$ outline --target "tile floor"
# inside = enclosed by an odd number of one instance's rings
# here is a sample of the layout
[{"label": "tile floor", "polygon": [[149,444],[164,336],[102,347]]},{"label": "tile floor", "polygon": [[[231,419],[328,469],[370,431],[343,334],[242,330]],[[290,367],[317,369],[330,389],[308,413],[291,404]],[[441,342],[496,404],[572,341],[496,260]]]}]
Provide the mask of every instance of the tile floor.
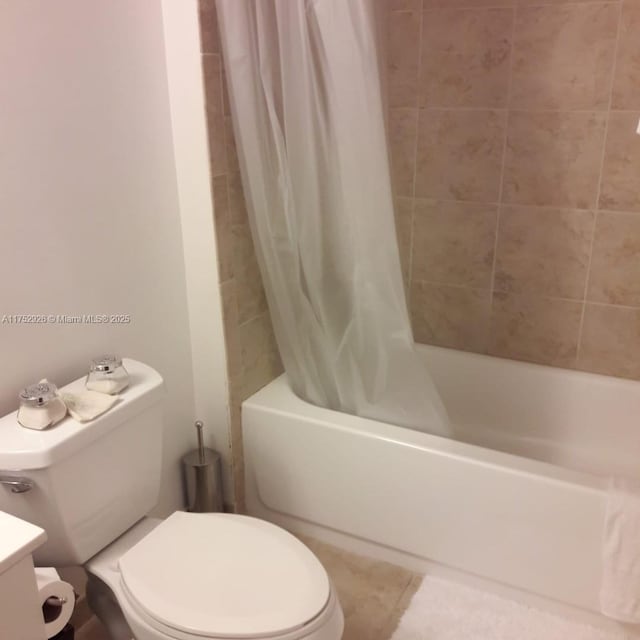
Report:
[{"label": "tile floor", "polygon": [[336,587],[345,617],[345,627],[343,640],[387,640],[391,637],[401,617],[422,581],[422,577],[407,570],[391,564],[356,555],[307,537],[302,539],[322,562]]},{"label": "tile floor", "polygon": [[[421,576],[393,565],[353,554],[305,536],[303,540],[322,562],[330,576],[338,592],[345,616],[345,628],[343,640],[388,640],[392,635],[402,615],[421,582]],[[76,640],[109,640],[102,626],[95,618],[91,618],[76,634]]]}]

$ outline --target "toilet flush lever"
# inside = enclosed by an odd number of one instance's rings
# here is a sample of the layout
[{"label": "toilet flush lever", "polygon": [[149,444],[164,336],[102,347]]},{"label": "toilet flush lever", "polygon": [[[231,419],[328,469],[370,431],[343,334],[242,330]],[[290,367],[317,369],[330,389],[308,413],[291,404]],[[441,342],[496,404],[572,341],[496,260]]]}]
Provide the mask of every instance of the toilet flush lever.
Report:
[{"label": "toilet flush lever", "polygon": [[30,491],[34,486],[33,481],[28,478],[24,477],[2,476],[0,474],[0,485],[6,486],[14,493],[24,493]]}]

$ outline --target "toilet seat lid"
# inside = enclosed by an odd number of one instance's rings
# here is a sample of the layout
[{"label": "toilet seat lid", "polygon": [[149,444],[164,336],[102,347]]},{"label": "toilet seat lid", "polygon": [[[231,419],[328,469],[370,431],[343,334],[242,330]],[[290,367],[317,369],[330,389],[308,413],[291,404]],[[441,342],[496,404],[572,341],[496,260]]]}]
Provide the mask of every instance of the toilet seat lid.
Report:
[{"label": "toilet seat lid", "polygon": [[124,584],[129,595],[148,616],[170,628],[195,635],[251,638],[282,633],[301,627],[317,616],[329,601],[330,585],[326,571],[310,550],[292,535],[279,527],[255,518],[230,514],[200,514],[175,512],[120,558],[119,567]]}]

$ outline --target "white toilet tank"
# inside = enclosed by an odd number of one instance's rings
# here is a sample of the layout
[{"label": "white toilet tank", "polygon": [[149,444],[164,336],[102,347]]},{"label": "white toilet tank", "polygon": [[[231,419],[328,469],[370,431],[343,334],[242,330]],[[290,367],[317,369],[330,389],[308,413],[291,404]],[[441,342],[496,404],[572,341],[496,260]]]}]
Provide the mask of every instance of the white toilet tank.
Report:
[{"label": "white toilet tank", "polygon": [[[120,400],[108,412],[88,423],[80,423],[67,416],[61,423],[42,431],[26,429],[18,425],[16,412],[0,418],[0,509],[44,528],[49,540],[33,554],[36,564],[59,566],[81,564],[101,550],[148,513],[157,502],[161,468],[163,379],[153,368],[126,358],[123,363],[129,374],[131,384],[119,394]],[[1,482],[6,478],[31,480],[32,488],[20,493],[14,493],[9,485]],[[64,387],[61,391],[83,391],[84,377]]]}]

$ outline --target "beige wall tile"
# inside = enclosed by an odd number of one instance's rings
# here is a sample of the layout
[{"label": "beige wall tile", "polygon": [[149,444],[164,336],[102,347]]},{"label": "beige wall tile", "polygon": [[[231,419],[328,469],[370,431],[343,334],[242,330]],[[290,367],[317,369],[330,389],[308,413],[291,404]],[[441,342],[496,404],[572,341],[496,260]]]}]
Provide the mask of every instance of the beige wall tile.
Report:
[{"label": "beige wall tile", "polygon": [[231,456],[231,469],[234,488],[234,505],[236,513],[241,513],[245,510],[244,495],[244,461],[241,414],[241,406],[244,390],[243,378],[244,374],[240,344],[235,291],[235,282],[232,280],[222,285],[221,289],[228,373],[229,377],[229,447]]},{"label": "beige wall tile", "polygon": [[499,192],[506,117],[506,112],[491,110],[440,110],[424,109],[420,110],[416,176],[416,196],[449,200],[457,200],[481,202],[496,202]]},{"label": "beige wall tile", "polygon": [[[591,3],[595,0],[515,0],[516,5],[522,6],[535,5],[553,5],[572,4]],[[600,0],[601,3],[605,3],[614,4],[619,3],[620,0]]]},{"label": "beige wall tile", "polygon": [[584,322],[578,362],[578,367],[584,370],[621,377],[640,379],[640,309],[602,305],[586,304]]},{"label": "beige wall tile", "polygon": [[601,208],[622,211],[640,211],[640,136],[636,132],[640,115],[640,111],[635,112],[610,112],[604,166],[603,170],[600,203]]},{"label": "beige wall tile", "polygon": [[389,127],[390,149],[394,192],[396,196],[412,196],[414,185],[416,138],[418,122],[418,109],[389,109]]},{"label": "beige wall tile", "polygon": [[507,106],[513,9],[448,9],[447,10],[427,11],[423,13],[423,37],[421,75],[421,105],[436,107],[462,107],[503,108]]},{"label": "beige wall tile", "polygon": [[408,291],[410,271],[412,237],[413,215],[413,198],[399,197],[395,199],[395,220],[398,245],[405,289]]},{"label": "beige wall tile", "polygon": [[491,295],[489,290],[483,290],[432,284],[421,282],[411,282],[411,312],[414,335],[417,342],[477,352],[484,352],[487,344],[489,325]]},{"label": "beige wall tile", "polygon": [[222,88],[223,108],[224,116],[231,115],[230,101],[229,96],[227,78],[226,74],[223,64],[222,75]]},{"label": "beige wall tile", "polygon": [[516,5],[516,0],[424,0],[424,8],[447,8],[457,7],[462,8],[485,7],[510,7]]},{"label": "beige wall tile", "polygon": [[208,140],[210,163],[212,176],[219,176],[224,175],[227,171],[226,151],[224,138],[225,134],[224,123],[224,119],[222,115],[218,115],[214,116],[208,115]]},{"label": "beige wall tile", "polygon": [[233,225],[240,224],[248,224],[248,217],[241,179],[240,172],[229,173],[227,179],[229,195],[229,205],[231,221]]},{"label": "beige wall tile", "polygon": [[212,178],[212,187],[214,210],[214,219],[216,238],[217,254],[219,274],[219,281],[224,282],[233,276],[233,258],[232,233],[229,209],[229,204],[227,182],[226,176],[223,175]]},{"label": "beige wall tile", "polygon": [[238,155],[236,146],[232,120],[231,116],[224,116],[224,141],[226,150],[227,170],[230,173],[239,173],[240,171]]},{"label": "beige wall tile", "polygon": [[235,513],[243,513],[246,511],[245,494],[245,479],[244,474],[245,470],[241,409],[242,387],[234,382],[230,386],[230,404],[229,408],[230,418],[230,442],[232,465],[232,478],[234,486],[234,491]]},{"label": "beige wall tile", "polygon": [[512,207],[501,207],[496,260],[495,289],[506,292],[534,294],[578,299],[582,300],[584,295],[595,214],[591,211],[516,206]]},{"label": "beige wall tile", "polygon": [[415,10],[419,11],[422,7],[422,0],[387,0],[388,9],[392,11],[407,10]]},{"label": "beige wall tile", "polygon": [[625,109],[636,110],[640,109],[640,0],[624,0],[622,7],[622,18],[620,28],[620,36],[613,91],[612,104],[613,109]]},{"label": "beige wall tile", "polygon": [[207,114],[211,116],[223,114],[222,75],[222,69],[221,56],[217,54],[202,55],[203,76],[205,99]]},{"label": "beige wall tile", "polygon": [[560,299],[508,294],[495,292],[493,297],[491,334],[489,352],[493,355],[563,367],[575,367],[579,328],[583,303]]},{"label": "beige wall tile", "polygon": [[592,301],[633,306],[640,306],[640,213],[611,213],[601,212],[598,216],[594,241],[588,292],[588,299]]},{"label": "beige wall tile", "polygon": [[[241,416],[243,399],[242,398],[243,389],[241,384],[239,385],[231,383],[230,388],[229,409],[230,417],[230,423],[231,447],[243,444],[243,440]],[[242,448],[237,448],[235,453],[243,453]],[[238,466],[234,459],[234,466]],[[239,458],[242,456],[233,456]]]},{"label": "beige wall tile", "polygon": [[242,365],[238,329],[239,324],[238,320],[236,286],[234,280],[229,280],[221,284],[220,290],[221,296],[223,316],[223,326],[226,350],[227,366],[227,371],[230,381],[230,386],[232,386],[240,381],[242,373]]},{"label": "beige wall tile", "polygon": [[505,167],[503,201],[510,203],[557,206],[576,208],[593,208],[595,204],[605,127],[606,114],[593,112],[527,112],[515,111],[510,114]]},{"label": "beige wall tile", "polygon": [[221,63],[220,56],[216,54],[202,55],[203,69],[203,76],[205,95],[210,163],[212,176],[218,176],[224,174],[227,168],[223,106],[221,83]]},{"label": "beige wall tile", "polygon": [[243,384],[242,399],[244,400],[278,376],[283,370],[269,315],[265,313],[240,326],[239,331],[242,364],[243,368]]},{"label": "beige wall tile", "polygon": [[388,58],[388,99],[390,107],[416,107],[417,101],[420,41],[420,24],[421,16],[420,11],[405,11],[401,12],[391,12],[388,16],[389,41],[387,54]]},{"label": "beige wall tile", "polygon": [[480,288],[490,288],[494,253],[497,216],[497,206],[416,199],[414,218],[413,261],[412,280],[418,280]]},{"label": "beige wall tile", "polygon": [[267,311],[267,305],[261,276],[249,226],[245,224],[237,224],[232,226],[233,250],[233,272],[236,283],[238,314],[238,323],[242,324]]},{"label": "beige wall tile", "polygon": [[201,49],[202,53],[219,53],[220,47],[217,12],[216,9],[216,0],[198,0],[199,10],[199,14]]},{"label": "beige wall tile", "polygon": [[245,479],[244,455],[236,457],[234,457],[232,465],[232,474],[234,486],[234,497],[235,503],[234,505],[235,513],[246,514],[246,502]]},{"label": "beige wall tile", "polygon": [[[498,355],[564,366],[575,366],[577,336],[589,262],[592,258],[589,299],[640,306],[640,272],[634,256],[640,252],[640,230],[632,213],[640,213],[640,140],[635,132],[640,114],[640,0],[435,0],[424,0],[421,89],[419,118],[415,194],[412,190],[413,152],[408,125],[399,137],[391,130],[393,152],[402,163],[396,179],[396,194],[447,201],[496,202],[501,192],[503,205],[499,226],[491,348]],[[432,204],[414,215],[412,313],[417,339],[460,348],[484,349],[489,322],[481,313],[486,269],[472,267],[488,245],[488,234],[463,226],[463,215],[447,217]],[[513,42],[513,73],[507,149],[501,188],[502,147],[481,118],[505,98],[500,31],[515,5],[519,17]],[[602,182],[600,176],[612,83],[614,108],[630,111],[611,114]],[[613,60],[620,5],[623,9],[615,80]],[[591,257],[596,205],[611,211],[598,214],[601,221]],[[389,0],[392,7],[417,9],[411,0]],[[468,287],[435,285],[439,279]]]},{"label": "beige wall tile", "polygon": [[618,20],[618,6],[613,4],[595,3],[528,7],[518,10],[514,38],[514,57],[511,96],[511,107],[521,109],[606,109],[609,102]]}]

